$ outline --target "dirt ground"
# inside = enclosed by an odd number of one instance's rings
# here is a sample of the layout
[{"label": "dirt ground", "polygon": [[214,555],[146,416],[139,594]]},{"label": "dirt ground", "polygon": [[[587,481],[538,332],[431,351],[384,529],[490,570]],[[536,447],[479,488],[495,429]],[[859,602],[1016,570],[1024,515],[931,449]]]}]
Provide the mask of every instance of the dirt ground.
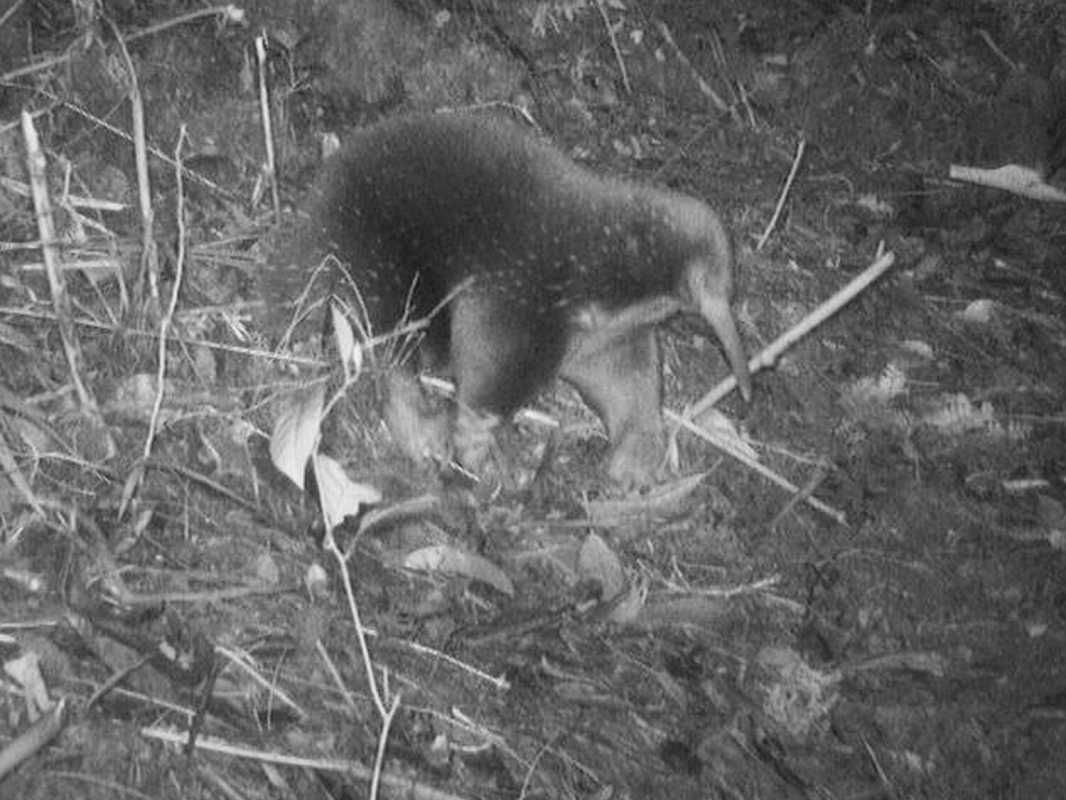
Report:
[{"label": "dirt ground", "polygon": [[[1023,166],[1066,188],[1066,11],[1052,0],[703,2],[261,2],[243,7],[244,20],[186,2],[0,4],[0,629],[0,798],[688,798],[1064,798],[1066,782],[1066,205],[948,179],[949,166]],[[678,435],[679,480],[624,496],[604,479],[605,438],[594,416],[563,386],[552,387],[501,438],[520,463],[521,487],[491,494],[398,455],[376,403],[381,350],[341,361],[317,314],[277,345],[293,318],[262,299],[260,274],[320,162],[323,139],[402,111],[482,106],[533,119],[563,150],[591,168],[696,194],[721,212],[738,246],[736,317],[749,354],[758,353],[890,251],[891,269],[757,374],[750,406],[730,394],[701,423],[762,470],[685,431]],[[715,341],[695,322],[664,325],[666,407],[683,410],[729,373]],[[31,119],[43,147],[52,212],[35,209],[25,130]],[[294,454],[297,481],[315,444],[326,457],[315,493],[302,491],[278,469]],[[271,191],[259,75],[265,76],[278,181]],[[49,284],[49,260],[65,278],[65,292]],[[327,535],[323,519],[352,514]],[[267,34],[260,70],[254,36]],[[139,169],[135,140],[149,145]]]}]

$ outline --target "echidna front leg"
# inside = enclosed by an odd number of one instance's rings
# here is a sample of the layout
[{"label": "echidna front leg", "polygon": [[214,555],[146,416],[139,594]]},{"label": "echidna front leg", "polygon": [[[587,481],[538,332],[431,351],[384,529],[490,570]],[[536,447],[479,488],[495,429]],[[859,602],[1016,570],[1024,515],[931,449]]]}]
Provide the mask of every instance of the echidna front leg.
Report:
[{"label": "echidna front leg", "polygon": [[597,412],[607,429],[612,448],[608,470],[610,478],[627,489],[650,485],[662,476],[665,459],[665,434],[661,411],[661,378],[658,342],[653,326],[643,326],[604,338],[592,332],[575,338],[569,355],[564,361],[559,374],[579,391],[585,401]]}]

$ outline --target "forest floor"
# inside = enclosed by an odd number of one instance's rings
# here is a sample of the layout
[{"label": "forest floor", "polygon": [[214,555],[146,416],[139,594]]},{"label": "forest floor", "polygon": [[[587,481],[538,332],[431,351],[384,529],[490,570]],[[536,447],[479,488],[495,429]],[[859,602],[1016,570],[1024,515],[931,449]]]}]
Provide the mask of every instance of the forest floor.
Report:
[{"label": "forest floor", "polygon": [[[261,3],[239,34],[206,19],[152,30],[180,4],[151,4],[77,39],[75,21],[47,20],[58,62],[25,75],[6,63],[0,135],[0,241],[0,295],[0,798],[356,798],[378,779],[382,796],[439,798],[1066,798],[1066,226],[1063,205],[947,179],[950,165],[1034,167],[1055,185],[1066,143],[1055,139],[1066,15],[1051,3],[757,3],[486,3],[479,13],[411,2],[360,23],[362,34],[408,59],[384,78],[359,65],[359,92],[338,92],[347,54],[328,43],[303,84],[299,51],[278,10],[304,4]],[[602,476],[606,442],[593,415],[564,387],[552,387],[507,436],[531,477],[524,489],[476,499],[397,455],[379,418],[371,367],[323,418],[322,450],[343,466],[350,505],[374,507],[331,532],[339,551],[324,549],[320,507],[278,471],[276,420],[293,407],[292,392],[325,375],[332,393],[341,370],[317,336],[270,351],[254,276],[276,224],[262,179],[255,55],[248,31],[271,33],[274,77],[288,72],[291,92],[273,94],[283,206],[297,202],[317,163],[315,137],[413,108],[475,105],[456,88],[469,79],[477,101],[521,104],[563,149],[591,168],[700,195],[722,214],[738,246],[736,317],[752,355],[793,327],[887,251],[896,259],[886,274],[757,375],[749,407],[728,396],[705,423],[792,486],[788,489],[687,432],[678,437],[680,480],[643,494],[617,495]],[[31,110],[44,143],[70,303],[56,304],[43,273],[18,108]],[[694,323],[664,325],[666,406],[681,411],[728,372],[715,343]],[[100,122],[130,131],[122,35],[145,102],[159,282],[146,281],[133,145]],[[188,120],[188,174],[179,192],[171,158]],[[160,374],[160,323],[175,285],[180,287]],[[445,42],[431,59],[407,51],[416,35]],[[303,36],[330,42],[324,21]]]}]

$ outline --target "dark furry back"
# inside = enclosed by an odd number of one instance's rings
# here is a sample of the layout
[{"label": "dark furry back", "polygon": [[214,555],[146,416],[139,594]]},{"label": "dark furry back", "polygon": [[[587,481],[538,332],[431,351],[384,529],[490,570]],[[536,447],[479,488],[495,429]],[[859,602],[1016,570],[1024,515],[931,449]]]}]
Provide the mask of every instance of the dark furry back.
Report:
[{"label": "dark furry back", "polygon": [[[655,295],[676,293],[681,268],[707,241],[678,230],[672,194],[594,175],[539,138],[509,122],[485,116],[442,114],[399,117],[357,133],[341,152],[327,162],[312,195],[308,215],[280,252],[271,283],[293,297],[291,274],[308,274],[311,267],[329,253],[345,265],[378,334],[399,322],[408,306],[413,319],[426,315],[455,287],[468,280],[464,291],[476,292],[499,319],[495,327],[514,346],[537,355],[507,378],[511,391],[495,405],[504,413],[524,400],[558,368],[570,335],[573,315],[592,302],[611,310]],[[449,329],[446,309],[431,328],[430,343],[438,353],[447,354]]]}]

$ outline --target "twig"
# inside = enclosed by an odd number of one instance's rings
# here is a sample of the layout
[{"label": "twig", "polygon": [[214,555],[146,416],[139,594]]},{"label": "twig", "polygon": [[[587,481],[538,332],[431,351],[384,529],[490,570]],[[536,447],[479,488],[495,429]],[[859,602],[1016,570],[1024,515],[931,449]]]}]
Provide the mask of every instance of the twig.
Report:
[{"label": "twig", "polygon": [[267,176],[270,185],[273,210],[276,224],[280,224],[281,218],[280,203],[277,182],[277,177],[271,114],[267,85],[266,53],[265,48],[265,34],[260,34],[255,40],[259,82],[259,100],[265,150],[267,162],[266,166]]},{"label": "twig", "polygon": [[31,115],[23,109],[21,117],[23,134],[27,150],[27,163],[32,189],[33,200],[41,244],[41,250],[46,269],[55,317],[60,333],[72,380],[82,411],[95,419],[99,416],[96,401],[81,379],[83,359],[79,341],[75,332],[71,305],[62,269],[61,258],[56,245],[57,241],[46,175],[46,162]]},{"label": "twig", "polygon": [[259,595],[270,595],[294,592],[299,587],[273,584],[237,586],[227,588],[199,591],[164,591],[145,593],[126,591],[121,593],[120,600],[124,606],[137,607],[147,607],[180,603],[210,604]]},{"label": "twig", "polygon": [[351,692],[344,683],[337,667],[320,639],[316,639],[316,648],[320,657],[325,663],[338,690],[342,695],[352,711],[357,711],[357,706]]},{"label": "twig", "polygon": [[[57,104],[90,121],[96,126],[113,134],[129,142],[133,142],[133,137],[129,133],[80,107],[72,103],[64,101],[54,94],[41,87],[35,87],[35,92],[48,98]],[[195,171],[185,169],[184,173],[186,177],[208,188],[215,193],[227,199],[231,199],[235,197],[234,193],[224,189]],[[169,166],[174,167],[171,158],[155,147],[149,146],[147,151],[156,158]],[[0,177],[0,181],[9,186],[8,179]],[[119,210],[125,209],[125,204],[114,204],[119,206]],[[34,112],[35,116],[43,115],[47,112]],[[5,127],[0,124],[0,133],[5,132]],[[17,83],[9,85],[17,87]],[[0,81],[0,86],[5,82]]]},{"label": "twig", "polygon": [[[846,517],[842,513],[810,495],[815,484],[802,491],[784,478],[700,426],[691,421],[714,405],[736,386],[735,377],[729,376],[703,398],[680,415],[671,411],[663,412],[668,420],[706,440],[777,485],[794,495],[794,501],[802,500],[818,510],[832,517],[842,525],[846,525]],[[786,350],[839,310],[892,266],[895,260],[894,252],[882,253],[879,247],[879,255],[876,261],[795,326],[749,361],[749,371],[754,374],[763,368],[771,366]]]},{"label": "twig", "polygon": [[[144,274],[148,276],[149,295],[155,306],[159,304],[158,283],[159,272],[158,257],[154,234],[154,215],[150,181],[148,170],[143,100],[139,88],[139,81],[131,58],[119,30],[115,24],[108,20],[125,63],[129,85],[128,93],[131,106],[131,120],[138,186],[138,199],[140,208],[142,241],[141,270],[138,279],[138,289],[143,286]],[[138,299],[141,294],[138,290]]]},{"label": "twig", "polygon": [[130,32],[125,39],[130,42],[146,37],[170,28],[208,16],[219,16],[223,22],[229,22],[242,25],[245,21],[245,15],[243,10],[234,4],[227,4],[201,9],[161,22],[138,31]]},{"label": "twig", "polygon": [[[713,25],[710,32],[711,36],[710,41],[713,58],[715,65],[722,77],[722,81],[730,96],[728,101],[731,108],[736,106],[739,101],[741,86],[740,82],[729,77],[731,71],[724,47],[719,32]],[[753,117],[748,121],[754,129],[755,121]]]},{"label": "twig", "polygon": [[327,528],[325,540],[325,547],[334,557],[339,567],[351,616],[356,629],[356,635],[372,700],[380,716],[384,720],[389,719],[390,712],[385,705],[378,687],[367,642],[367,633],[361,621],[361,617],[351,584],[351,578],[344,555],[337,544],[334,536],[327,523]]},{"label": "twig", "polygon": [[771,521],[768,527],[773,530],[791,511],[795,506],[801,502],[808,500],[825,479],[829,473],[824,466],[817,469],[804,487],[798,493],[794,494],[778,513],[774,517]]},{"label": "twig", "polygon": [[215,648],[216,652],[228,659],[231,663],[244,672],[256,683],[260,685],[272,698],[276,698],[291,710],[302,720],[307,718],[308,714],[296,701],[291,698],[281,689],[273,683],[262,677],[246,655],[216,644]]},{"label": "twig", "polygon": [[37,753],[62,731],[66,703],[65,698],[60,700],[21,734],[10,741],[0,750],[0,779]]},{"label": "twig", "polygon": [[[372,771],[359,762],[341,759],[307,758],[281,753],[258,750],[230,744],[214,737],[200,736],[196,742],[196,750],[261,762],[345,774],[364,780],[372,779]],[[430,786],[415,783],[407,777],[385,773],[381,779],[381,784],[397,792],[398,796],[410,797],[416,800],[463,800],[458,797]],[[139,732],[146,738],[181,745],[186,743],[187,736],[179,731],[154,727],[145,727]]]},{"label": "twig", "polygon": [[887,793],[896,794],[892,784],[885,772],[876,754],[865,735],[861,735],[860,737],[868,757],[876,773],[881,784]]},{"label": "twig", "polygon": [[[500,691],[508,691],[512,685],[502,676],[493,676],[450,655],[413,641],[403,640],[389,640],[390,642],[406,648],[420,655],[428,656],[445,662],[473,676],[490,684]],[[364,631],[368,638],[376,638],[380,635],[375,629],[367,627]]]},{"label": "twig", "polygon": [[146,461],[151,454],[166,389],[167,337],[175,312],[184,274],[186,239],[183,185],[180,167],[182,160],[181,153],[186,136],[186,128],[183,123],[179,130],[178,140],[175,147],[176,211],[176,220],[178,237],[174,279],[168,305],[163,314],[159,324],[157,359],[156,391],[143,450],[142,457]]},{"label": "twig", "polygon": [[20,471],[18,463],[14,456],[8,448],[4,437],[0,435],[0,472],[6,475],[9,481],[18,494],[22,495],[24,501],[41,517],[45,516],[44,508],[29,483]]},{"label": "twig", "polygon": [[0,16],[0,28],[4,25],[12,18],[19,8],[25,4],[25,0],[15,0],[15,2],[10,3],[9,7]]},{"label": "twig", "polygon": [[520,791],[518,796],[520,800],[524,800],[527,796],[536,773],[536,769],[543,756],[551,751],[549,743],[544,743],[538,750],[534,757],[527,766]]},{"label": "twig", "polygon": [[[282,362],[296,366],[318,368],[329,366],[330,362],[326,359],[286,354],[267,349],[191,339],[172,332],[167,335],[169,342],[206,348],[231,354]],[[410,323],[393,331],[373,337],[360,344],[367,349],[377,347],[398,337],[408,335],[424,328],[429,324],[429,318],[439,310],[435,309],[425,318]],[[140,330],[88,319],[73,319],[75,325],[101,331],[137,337],[157,337],[157,332]],[[0,306],[0,315],[56,321],[57,314],[7,306]],[[253,307],[259,304],[251,303]]]},{"label": "twig", "polygon": [[82,710],[86,712],[132,674],[151,661],[153,654],[147,654],[115,671],[102,685],[96,689],[85,703]]},{"label": "twig", "polygon": [[714,588],[696,589],[686,586],[671,587],[676,591],[686,596],[723,598],[728,599],[739,596],[764,592],[780,583],[781,575],[776,573],[751,582],[723,588]]},{"label": "twig", "polygon": [[602,19],[610,41],[612,49],[619,67],[624,88],[627,95],[632,94],[632,89],[624,59],[618,44],[615,31],[611,23],[606,9],[603,0],[596,0],[596,5]]},{"label": "twig", "polygon": [[985,29],[979,28],[977,32],[979,36],[985,43],[993,53],[997,57],[1013,72],[1019,72],[1018,65],[1008,57],[996,43]]},{"label": "twig", "polygon": [[[833,315],[876,280],[895,263],[895,255],[891,252],[883,253],[879,247],[878,259],[795,326],[777,339],[749,361],[749,370],[751,374],[773,365],[780,356],[798,341]],[[735,377],[729,376],[699,401],[685,410],[684,415],[687,419],[695,418],[714,405],[737,386]]]},{"label": "twig", "polygon": [[293,314],[285,330],[276,343],[279,350],[287,347],[300,324],[310,317],[314,310],[322,305],[325,301],[320,298],[312,302],[308,301],[316,287],[316,283],[320,277],[330,284],[330,270],[339,269],[335,260],[331,257],[326,257],[315,266],[302,288],[300,293],[292,304]]},{"label": "twig", "polygon": [[[786,491],[795,495],[800,493],[800,489],[786,479],[738,449],[732,447],[711,432],[695,423],[691,418],[666,409],[663,414],[668,420],[716,446],[724,452]],[[846,517],[842,512],[813,497],[804,497],[805,501],[814,508],[829,516],[842,525],[847,525]]]},{"label": "twig", "polygon": [[[129,34],[125,39],[128,43],[174,26],[207,16],[221,16],[226,20],[233,22],[240,23],[244,22],[244,12],[237,6],[231,4],[202,9],[162,22],[148,28]],[[72,58],[72,54],[82,52],[75,47],[62,55],[50,58],[0,75],[0,82],[7,82],[19,77],[47,70]]]},{"label": "twig", "polygon": [[666,42],[674,52],[679,61],[688,69],[699,89],[715,106],[719,111],[730,113],[735,122],[740,123],[741,121],[735,110],[728,105],[715,91],[710,85],[696,70],[687,56],[677,44],[669,28],[661,21],[657,21],[657,27]]},{"label": "twig", "polygon": [[38,250],[42,245],[41,240],[30,240],[32,241],[12,242],[4,242],[0,243],[0,253],[27,251]]},{"label": "twig", "polygon": [[[259,348],[196,340],[170,332],[168,338],[170,342],[207,348],[232,354],[278,361],[297,366],[310,367],[321,367],[328,366],[328,361],[324,359],[289,355]],[[142,337],[157,337],[157,332],[127,328],[95,320],[83,319],[74,319],[73,323],[79,326],[112,333],[120,333],[127,336]],[[10,307],[0,307],[0,315],[56,321],[57,314]]]},{"label": "twig", "polygon": [[61,55],[49,58],[11,71],[0,75],[0,82],[9,82],[19,77],[45,71],[65,62],[71,57],[69,52]]},{"label": "twig", "polygon": [[382,774],[382,769],[385,756],[389,732],[401,699],[398,692],[393,698],[382,725],[382,729],[379,735],[377,752],[376,752],[369,796],[371,800],[376,800],[379,792]]},{"label": "twig", "polygon": [[[128,206],[124,203],[64,193],[64,201],[73,208],[84,208],[92,210],[115,212],[125,211]],[[17,195],[30,198],[30,190],[28,185],[20,181],[0,175],[0,185]]]},{"label": "twig", "polygon": [[683,158],[688,157],[688,151],[702,138],[713,129],[713,123],[704,126],[685,142],[675,148],[675,152],[668,158],[664,162],[651,176],[652,181],[660,181],[675,164]]},{"label": "twig", "polygon": [[[141,459],[136,462],[124,482],[118,509],[119,518],[123,517],[128,506],[140,489],[145,473],[147,461],[151,454],[166,391],[167,335],[172,322],[183,277],[185,257],[185,239],[183,183],[180,175],[181,152],[186,134],[186,127],[182,124],[175,150],[176,158],[177,192],[176,213],[178,233],[178,251],[176,261],[174,281],[167,309],[162,310],[157,341],[157,367],[155,392]],[[142,261],[142,276],[147,269],[153,299],[158,308],[157,264],[154,238],[143,242]],[[147,217],[143,216],[145,194],[141,194],[142,206],[142,222],[147,230],[151,231],[153,215],[151,208],[147,208]],[[141,189],[147,189],[147,171]]]},{"label": "twig", "polygon": [[404,641],[403,645],[417,653],[431,656],[446,662],[492,685],[500,691],[508,691],[512,685],[502,676],[493,676],[454,657],[440,651],[412,641]]},{"label": "twig", "polygon": [[749,95],[745,87],[738,82],[738,89],[739,101],[747,113],[749,126],[757,130],[758,122],[755,113],[750,101]]},{"label": "twig", "polygon": [[805,138],[801,138],[797,146],[795,155],[785,184],[780,194],[772,217],[757,244],[756,248],[757,252],[762,250],[775,227],[781,214],[792,185],[805,152],[806,142]]}]

